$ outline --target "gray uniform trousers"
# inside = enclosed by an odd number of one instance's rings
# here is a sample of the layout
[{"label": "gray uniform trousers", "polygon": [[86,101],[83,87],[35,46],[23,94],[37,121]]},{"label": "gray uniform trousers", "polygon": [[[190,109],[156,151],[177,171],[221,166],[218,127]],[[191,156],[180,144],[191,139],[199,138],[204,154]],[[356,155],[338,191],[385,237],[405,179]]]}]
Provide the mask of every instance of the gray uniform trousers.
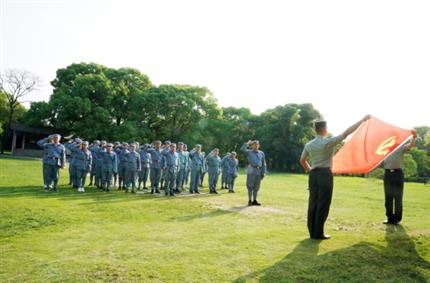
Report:
[{"label": "gray uniform trousers", "polygon": [[190,192],[199,192],[199,186],[201,178],[202,172],[200,169],[196,170],[195,169],[191,169],[190,187]]},{"label": "gray uniform trousers", "polygon": [[211,192],[212,192],[216,191],[216,187],[218,182],[219,176],[219,171],[217,167],[215,168],[211,168],[210,166],[208,170],[209,180],[209,187]]}]

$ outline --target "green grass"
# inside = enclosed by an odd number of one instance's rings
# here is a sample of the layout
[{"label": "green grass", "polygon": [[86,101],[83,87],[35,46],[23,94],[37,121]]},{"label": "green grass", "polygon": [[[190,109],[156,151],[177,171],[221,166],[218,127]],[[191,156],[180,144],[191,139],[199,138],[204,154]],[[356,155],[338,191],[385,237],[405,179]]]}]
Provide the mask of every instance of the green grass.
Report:
[{"label": "green grass", "polygon": [[430,185],[406,183],[404,198],[404,218],[402,226],[388,227],[381,224],[384,215],[382,182],[378,180],[346,177],[336,177],[332,207],[325,231],[333,236],[331,240],[320,242],[309,240],[306,228],[307,188],[305,175],[273,174],[264,179],[260,199],[263,207],[244,207],[247,200],[243,174],[238,178],[236,194],[188,196],[172,198],[127,194],[116,191],[109,195],[89,188],[85,194],[78,194],[63,184],[68,181],[67,170],[62,171],[60,193],[44,193],[41,187],[41,161],[0,157],[0,282],[84,282],[88,281],[139,282],[243,282],[247,281],[280,282],[430,282]]}]

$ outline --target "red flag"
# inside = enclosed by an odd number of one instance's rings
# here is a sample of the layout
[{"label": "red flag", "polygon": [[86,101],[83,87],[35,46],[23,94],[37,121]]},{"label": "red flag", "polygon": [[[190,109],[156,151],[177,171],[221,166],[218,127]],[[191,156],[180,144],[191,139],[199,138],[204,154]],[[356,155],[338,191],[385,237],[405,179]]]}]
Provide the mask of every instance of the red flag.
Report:
[{"label": "red flag", "polygon": [[387,157],[408,139],[411,135],[411,131],[396,127],[386,123],[373,117],[372,117],[361,125],[354,135],[344,145],[336,154],[333,159],[333,173],[355,173],[357,174],[368,173],[375,168]]}]

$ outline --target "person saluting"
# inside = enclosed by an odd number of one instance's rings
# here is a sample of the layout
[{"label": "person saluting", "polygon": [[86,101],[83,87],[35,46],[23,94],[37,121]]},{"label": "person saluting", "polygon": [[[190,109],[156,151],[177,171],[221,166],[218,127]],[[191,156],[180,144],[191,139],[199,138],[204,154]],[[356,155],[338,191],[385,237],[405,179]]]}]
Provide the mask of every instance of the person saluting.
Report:
[{"label": "person saluting", "polygon": [[362,123],[369,119],[371,115],[367,115],[350,127],[340,135],[332,137],[328,136],[327,121],[319,121],[315,122],[315,129],[317,136],[306,144],[303,151],[300,159],[300,163],[306,172],[309,172],[309,194],[307,222],[310,238],[315,239],[329,239],[330,236],[324,234],[324,225],[329,213],[330,206],[332,198],[333,186],[333,175],[331,170],[333,157],[336,145],[340,144],[346,137],[356,131]]}]

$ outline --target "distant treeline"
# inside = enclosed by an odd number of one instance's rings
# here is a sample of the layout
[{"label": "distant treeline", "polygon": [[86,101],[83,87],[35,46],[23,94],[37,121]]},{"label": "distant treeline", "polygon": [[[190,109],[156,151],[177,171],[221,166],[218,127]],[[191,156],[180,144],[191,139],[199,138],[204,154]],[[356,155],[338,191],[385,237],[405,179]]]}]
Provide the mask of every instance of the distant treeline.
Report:
[{"label": "distant treeline", "polygon": [[[212,93],[206,87],[185,85],[163,85],[155,86],[146,75],[135,69],[129,68],[115,69],[92,63],[79,63],[57,70],[56,77],[51,83],[54,89],[48,102],[32,102],[29,111],[20,111],[16,118],[27,125],[35,127],[51,127],[75,136],[82,137],[91,141],[95,139],[105,139],[111,141],[138,141],[142,143],[149,143],[157,139],[161,140],[182,141],[192,147],[200,142],[208,153],[212,148],[217,147],[223,152],[238,150],[243,142],[252,139],[259,139],[266,154],[269,167],[272,171],[302,172],[298,161],[304,144],[314,137],[313,121],[322,117],[319,111],[314,108],[312,104],[288,104],[268,110],[259,115],[254,115],[248,108],[220,107]],[[411,154],[417,167],[415,175],[430,175],[430,148],[428,139],[430,127],[420,127],[418,133],[420,137],[418,148],[424,152]],[[247,94],[237,93],[243,97]]]}]

